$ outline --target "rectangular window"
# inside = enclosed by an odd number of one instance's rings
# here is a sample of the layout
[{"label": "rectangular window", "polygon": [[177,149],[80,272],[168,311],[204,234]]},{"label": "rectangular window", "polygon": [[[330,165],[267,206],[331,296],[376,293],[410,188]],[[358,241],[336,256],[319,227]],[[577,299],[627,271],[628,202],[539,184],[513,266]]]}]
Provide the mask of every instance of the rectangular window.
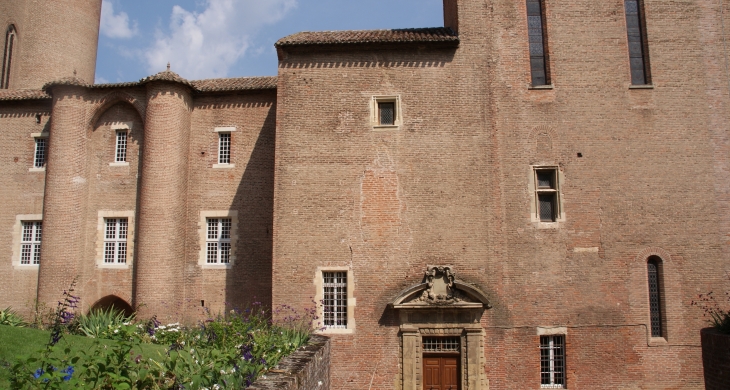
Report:
[{"label": "rectangular window", "polygon": [[541,388],[565,388],[566,381],[565,374],[565,335],[551,335],[549,336],[540,336],[541,370]]},{"label": "rectangular window", "polygon": [[533,86],[549,85],[550,83],[547,49],[547,38],[543,0],[527,0],[527,8],[528,30],[530,60],[531,78]]},{"label": "rectangular window", "polygon": [[643,2],[640,0],[625,0],[625,9],[630,62],[631,76],[631,81],[633,85],[643,85],[651,83],[649,69],[648,49],[645,28],[645,21],[643,13]]},{"label": "rectangular window", "polygon": [[323,307],[324,327],[328,329],[347,329],[347,272],[323,272]]},{"label": "rectangular window", "polygon": [[127,246],[128,224],[128,218],[107,218],[105,222],[104,251],[104,263],[111,264],[125,264],[127,260]]},{"label": "rectangular window", "polygon": [[534,170],[535,176],[535,193],[537,216],[541,222],[555,222],[559,214],[558,168],[537,168]]},{"label": "rectangular window", "polygon": [[379,125],[395,125],[395,102],[378,102],[378,111]]},{"label": "rectangular window", "polygon": [[231,152],[231,133],[219,133],[218,163],[219,164],[230,164]]},{"label": "rectangular window", "polygon": [[21,250],[20,265],[38,265],[40,262],[41,238],[42,230],[42,221],[23,221],[22,225]]},{"label": "rectangular window", "polygon": [[45,167],[46,161],[46,152],[47,138],[35,138],[34,166],[34,168],[41,168]]},{"label": "rectangular window", "polygon": [[207,264],[226,264],[230,263],[231,245],[231,236],[232,218],[207,218],[207,237],[206,241],[207,251]]},{"label": "rectangular window", "polygon": [[127,162],[127,139],[128,133],[125,129],[124,131],[117,131],[116,134],[115,162]]}]

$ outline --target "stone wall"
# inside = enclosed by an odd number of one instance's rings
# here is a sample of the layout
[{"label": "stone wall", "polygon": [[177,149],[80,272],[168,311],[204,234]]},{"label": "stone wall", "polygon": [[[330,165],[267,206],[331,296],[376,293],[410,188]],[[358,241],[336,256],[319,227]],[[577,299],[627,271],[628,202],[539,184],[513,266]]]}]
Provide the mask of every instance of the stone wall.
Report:
[{"label": "stone wall", "polygon": [[264,378],[260,379],[246,389],[253,390],[329,390],[330,364],[330,345],[329,338],[319,335],[315,335],[310,338],[309,344],[285,358],[278,364],[277,368],[268,372]]},{"label": "stone wall", "polygon": [[701,330],[702,353],[702,357],[704,369],[705,384],[706,390],[718,390],[727,389],[728,384],[730,384],[730,335],[723,334],[713,328],[706,328]]}]

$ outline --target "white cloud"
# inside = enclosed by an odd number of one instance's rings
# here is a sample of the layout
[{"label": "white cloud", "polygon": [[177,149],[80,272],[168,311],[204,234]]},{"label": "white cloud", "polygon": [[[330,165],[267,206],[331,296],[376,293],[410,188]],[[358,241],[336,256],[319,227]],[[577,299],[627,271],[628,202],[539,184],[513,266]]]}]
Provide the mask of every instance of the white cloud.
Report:
[{"label": "white cloud", "polygon": [[136,20],[130,24],[130,23],[128,14],[124,12],[114,13],[114,7],[111,0],[103,0],[100,25],[100,32],[110,38],[130,38],[138,33]]},{"label": "white cloud", "polygon": [[177,5],[172,10],[169,33],[157,32],[155,43],[147,49],[145,56],[150,74],[163,70],[169,61],[172,66],[172,70],[189,79],[197,79],[227,76],[229,68],[244,55],[251,44],[251,39],[262,26],[278,22],[292,9],[297,6],[297,0],[205,0],[205,9],[201,12],[190,12]]}]

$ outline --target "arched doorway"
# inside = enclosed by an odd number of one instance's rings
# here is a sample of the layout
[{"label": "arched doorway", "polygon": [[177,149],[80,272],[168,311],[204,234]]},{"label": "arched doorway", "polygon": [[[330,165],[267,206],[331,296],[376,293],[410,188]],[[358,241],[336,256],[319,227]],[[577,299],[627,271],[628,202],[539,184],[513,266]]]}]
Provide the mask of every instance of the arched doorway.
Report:
[{"label": "arched doorway", "polygon": [[134,314],[134,310],[131,305],[121,298],[111,295],[100,299],[90,308],[90,312],[98,310],[107,310],[112,309],[116,311],[121,312],[126,316],[130,316]]}]

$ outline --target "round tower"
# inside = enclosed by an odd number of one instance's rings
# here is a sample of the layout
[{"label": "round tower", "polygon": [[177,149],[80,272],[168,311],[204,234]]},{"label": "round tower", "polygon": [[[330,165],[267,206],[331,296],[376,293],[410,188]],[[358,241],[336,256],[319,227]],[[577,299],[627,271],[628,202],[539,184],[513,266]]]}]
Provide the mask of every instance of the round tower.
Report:
[{"label": "round tower", "polygon": [[88,83],[94,82],[102,0],[0,0],[0,37],[3,62],[1,68],[0,89],[39,89],[47,82],[74,75]]}]

